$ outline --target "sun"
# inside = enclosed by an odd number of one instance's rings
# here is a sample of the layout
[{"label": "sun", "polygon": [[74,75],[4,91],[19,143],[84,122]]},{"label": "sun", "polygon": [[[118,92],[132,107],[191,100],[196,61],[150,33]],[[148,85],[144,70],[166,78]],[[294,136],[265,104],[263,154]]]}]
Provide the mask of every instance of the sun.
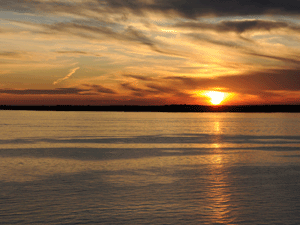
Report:
[{"label": "sun", "polygon": [[210,91],[205,94],[205,95],[209,97],[211,100],[210,99],[211,104],[215,105],[219,105],[224,99],[225,95],[225,93],[216,91]]}]

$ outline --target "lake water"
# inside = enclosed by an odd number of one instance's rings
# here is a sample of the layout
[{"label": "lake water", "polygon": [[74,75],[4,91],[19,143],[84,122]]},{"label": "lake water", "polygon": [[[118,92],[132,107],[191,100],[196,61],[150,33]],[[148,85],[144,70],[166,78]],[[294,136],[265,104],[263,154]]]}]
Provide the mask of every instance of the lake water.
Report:
[{"label": "lake water", "polygon": [[0,111],[0,224],[300,224],[300,114],[284,113],[166,113],[102,112],[46,112],[24,111]]}]

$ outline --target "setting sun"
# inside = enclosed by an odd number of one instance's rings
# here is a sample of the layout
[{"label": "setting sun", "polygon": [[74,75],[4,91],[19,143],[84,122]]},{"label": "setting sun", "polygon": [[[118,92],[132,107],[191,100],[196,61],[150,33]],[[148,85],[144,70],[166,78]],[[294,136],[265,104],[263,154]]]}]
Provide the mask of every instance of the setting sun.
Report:
[{"label": "setting sun", "polygon": [[210,99],[211,104],[216,105],[220,104],[224,99],[225,95],[223,92],[214,91],[210,91],[206,93],[206,97],[207,95],[211,100]]}]

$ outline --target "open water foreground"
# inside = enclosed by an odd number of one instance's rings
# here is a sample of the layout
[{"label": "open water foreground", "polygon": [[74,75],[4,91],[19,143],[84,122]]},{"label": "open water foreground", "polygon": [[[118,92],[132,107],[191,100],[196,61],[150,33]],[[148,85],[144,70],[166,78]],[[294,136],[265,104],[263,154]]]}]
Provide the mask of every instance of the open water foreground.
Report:
[{"label": "open water foreground", "polygon": [[69,112],[0,111],[0,224],[273,224],[300,224],[300,113],[193,113]]}]

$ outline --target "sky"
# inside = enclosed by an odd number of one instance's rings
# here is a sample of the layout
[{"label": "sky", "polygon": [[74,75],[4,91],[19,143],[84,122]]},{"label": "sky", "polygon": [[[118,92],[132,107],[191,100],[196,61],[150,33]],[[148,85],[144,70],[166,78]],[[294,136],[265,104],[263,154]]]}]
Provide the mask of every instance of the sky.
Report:
[{"label": "sky", "polygon": [[300,104],[300,1],[296,0],[238,0],[223,1],[207,0],[203,1],[169,0],[10,0],[0,2],[0,105],[146,105],[191,104],[208,105],[213,104],[211,93],[221,93],[223,97],[219,102],[224,105],[281,104]]}]

